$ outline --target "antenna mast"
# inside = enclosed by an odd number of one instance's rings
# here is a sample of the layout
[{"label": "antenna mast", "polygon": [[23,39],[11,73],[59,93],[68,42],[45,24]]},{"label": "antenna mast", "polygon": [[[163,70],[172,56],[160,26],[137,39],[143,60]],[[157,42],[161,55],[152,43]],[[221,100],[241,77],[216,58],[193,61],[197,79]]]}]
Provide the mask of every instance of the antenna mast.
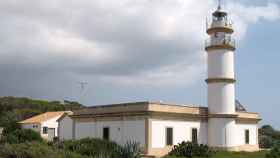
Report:
[{"label": "antenna mast", "polygon": [[218,10],[221,10],[221,0],[218,0]]},{"label": "antenna mast", "polygon": [[79,82],[79,83],[81,87],[81,91],[82,91],[86,88],[84,87],[89,83],[85,82]]}]

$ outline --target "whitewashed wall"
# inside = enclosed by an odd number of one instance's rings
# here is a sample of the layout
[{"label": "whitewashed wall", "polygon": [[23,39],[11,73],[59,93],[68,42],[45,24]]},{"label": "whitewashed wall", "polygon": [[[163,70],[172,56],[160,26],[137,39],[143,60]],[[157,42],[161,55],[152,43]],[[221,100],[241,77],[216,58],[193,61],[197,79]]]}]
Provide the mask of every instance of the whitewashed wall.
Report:
[{"label": "whitewashed wall", "polygon": [[103,121],[93,122],[95,121],[89,122],[83,122],[75,121],[75,139],[79,139],[88,137],[101,138],[103,137],[103,128],[105,127],[109,127],[110,129],[110,140],[114,141],[119,144],[124,144],[128,141],[134,141],[139,142],[143,147],[145,144],[145,120],[138,120],[130,121],[127,120],[123,121]]},{"label": "whitewashed wall", "polygon": [[38,123],[35,123],[31,124],[21,124],[21,127],[24,129],[31,129],[35,131],[40,133],[41,135],[41,125]]},{"label": "whitewashed wall", "polygon": [[208,145],[212,147],[231,147],[236,146],[236,139],[238,139],[238,135],[237,131],[239,130],[236,130],[235,119],[231,118],[210,118],[208,121]]},{"label": "whitewashed wall", "polygon": [[249,141],[249,145],[257,145],[258,143],[258,125],[256,124],[236,124],[236,135],[238,138],[236,140],[236,145],[238,146],[245,145],[245,130],[249,130],[249,135],[250,133],[249,137],[250,137]]},{"label": "whitewashed wall", "polygon": [[240,124],[239,122],[237,125],[233,119],[223,119],[213,118],[208,120],[211,125],[208,130],[209,134],[208,137],[208,141],[210,146],[221,147],[228,147],[241,146],[246,145],[245,140],[245,130],[249,129],[249,145],[257,145],[258,143],[258,125],[256,124]]},{"label": "whitewashed wall", "polygon": [[192,128],[197,128],[198,130],[198,143],[201,144],[207,144],[207,124],[206,122],[192,121],[170,121],[156,120],[152,120],[152,148],[164,148],[166,145],[166,127],[172,127],[173,129],[173,141],[174,145],[175,145],[182,142],[183,141],[191,141],[191,132]]},{"label": "whitewashed wall", "polygon": [[95,137],[96,133],[95,135],[95,123],[93,122],[81,122],[75,121],[75,134],[74,138],[76,139],[80,139],[88,137]]},{"label": "whitewashed wall", "polygon": [[226,83],[210,83],[212,84],[208,84],[208,103],[209,113],[214,114],[234,114],[235,112],[235,86],[234,84]]},{"label": "whitewashed wall", "polygon": [[215,50],[209,51],[208,56],[208,77],[211,78],[215,78],[219,77],[226,78],[234,78],[234,52],[232,51],[227,50],[223,49],[225,50]]},{"label": "whitewashed wall", "polygon": [[54,128],[55,128],[55,136],[58,136],[58,123],[57,121],[59,117],[60,117],[62,116],[59,116],[55,117],[46,121],[42,122],[41,125],[41,136],[44,138],[48,138],[48,134],[43,134],[43,127]]},{"label": "whitewashed wall", "polygon": [[73,138],[73,120],[68,116],[66,116],[58,122],[58,136],[60,140],[68,140]]}]

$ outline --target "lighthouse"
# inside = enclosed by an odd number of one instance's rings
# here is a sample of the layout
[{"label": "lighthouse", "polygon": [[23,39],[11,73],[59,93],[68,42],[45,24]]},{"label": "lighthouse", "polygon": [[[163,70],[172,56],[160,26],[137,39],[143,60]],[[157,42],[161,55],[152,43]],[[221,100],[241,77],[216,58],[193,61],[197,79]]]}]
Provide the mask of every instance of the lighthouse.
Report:
[{"label": "lighthouse", "polygon": [[207,22],[207,27],[206,31],[209,37],[206,41],[205,49],[207,53],[208,59],[208,76],[206,80],[208,92],[208,145],[212,147],[227,149],[236,145],[235,141],[236,137],[235,135],[236,117],[237,117],[235,109],[235,84],[234,61],[235,41],[232,37],[234,30],[231,22],[228,17],[228,13],[222,10],[220,3],[217,9],[212,15],[211,20]]}]

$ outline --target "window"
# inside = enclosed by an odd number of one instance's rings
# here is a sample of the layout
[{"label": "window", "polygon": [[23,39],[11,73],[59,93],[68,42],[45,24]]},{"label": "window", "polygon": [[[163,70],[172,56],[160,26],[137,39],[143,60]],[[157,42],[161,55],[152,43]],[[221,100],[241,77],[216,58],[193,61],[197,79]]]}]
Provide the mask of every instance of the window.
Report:
[{"label": "window", "polygon": [[105,140],[109,140],[110,138],[109,139],[110,135],[110,131],[109,127],[104,127],[103,130],[103,139]]},{"label": "window", "polygon": [[43,134],[47,134],[48,132],[48,127],[43,127]]},{"label": "window", "polygon": [[250,139],[250,135],[249,130],[245,130],[245,144],[249,144]]},{"label": "window", "polygon": [[166,128],[166,145],[173,145],[173,128]]},{"label": "window", "polygon": [[197,134],[198,133],[197,128],[192,128],[192,133],[191,131],[192,137],[192,143],[198,143]]},{"label": "window", "polygon": [[218,38],[216,37],[218,37],[218,33],[216,32],[214,35],[214,37]]}]

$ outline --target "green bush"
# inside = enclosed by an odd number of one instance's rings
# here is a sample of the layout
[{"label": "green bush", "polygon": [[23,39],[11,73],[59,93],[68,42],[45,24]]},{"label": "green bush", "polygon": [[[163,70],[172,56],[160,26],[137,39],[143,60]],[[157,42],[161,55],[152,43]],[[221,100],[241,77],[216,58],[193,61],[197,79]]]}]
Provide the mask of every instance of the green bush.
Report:
[{"label": "green bush", "polygon": [[20,143],[29,142],[33,141],[42,142],[43,140],[38,132],[36,132],[30,129],[17,129],[13,131],[8,133],[4,133],[1,139],[1,142],[13,144],[17,144]]},{"label": "green bush", "polygon": [[86,157],[72,152],[56,149],[44,143],[34,142],[27,142],[29,143],[13,144],[4,144],[0,145],[0,157],[3,158],[46,158],[44,157],[51,158],[86,158]]},{"label": "green bush", "polygon": [[260,136],[259,139],[259,146],[262,148],[269,148],[273,146],[273,139],[271,137],[263,135],[264,136]]},{"label": "green bush", "polygon": [[265,158],[265,156],[267,153],[267,151],[263,150],[262,151],[250,152],[234,152],[226,151],[222,150],[224,151],[219,151],[215,152],[215,155],[214,153],[213,158]]},{"label": "green bush", "polygon": [[280,131],[275,130],[272,126],[268,125],[266,125],[262,126],[259,130],[259,143],[261,148],[270,148],[274,146],[278,142],[280,142]]},{"label": "green bush", "polygon": [[85,139],[77,140],[71,140],[60,142],[49,143],[49,145],[54,146],[54,147],[62,150],[66,150],[77,153],[81,155],[86,156],[93,158],[140,158],[141,152],[139,145],[139,143],[132,142],[128,142],[126,145],[122,146],[119,145],[114,142],[112,142],[100,139],[92,138],[83,138]]},{"label": "green bush", "polygon": [[17,122],[16,114],[12,112],[5,112],[7,113],[0,114],[0,126],[3,127],[4,127],[3,134],[8,134],[8,133],[20,128],[19,124]]},{"label": "green bush", "polygon": [[142,150],[141,152],[140,144],[136,142],[127,142],[124,146],[120,147],[118,153],[119,157],[124,158],[140,158],[141,156]]},{"label": "green bush", "polygon": [[273,147],[271,151],[267,154],[266,153],[266,158],[280,158],[280,145],[277,145]]},{"label": "green bush", "polygon": [[0,97],[0,127],[6,127],[7,124],[10,128],[11,126],[8,125],[15,125],[13,124],[9,124],[9,120],[12,115],[12,119],[16,122],[29,118],[35,115],[36,115],[49,111],[64,111],[69,110],[71,111],[79,109],[83,107],[83,105],[82,105],[77,102],[72,101],[68,101],[66,100],[62,103],[58,101],[54,101],[36,100],[27,98],[9,97]]},{"label": "green bush", "polygon": [[111,142],[99,139],[91,138],[83,138],[85,139],[77,140],[70,140],[56,143],[53,145],[60,149],[66,150],[78,153],[82,155],[88,156],[94,158],[101,158],[99,157],[106,158],[112,158],[116,157],[117,158],[117,156],[120,146],[113,142]]},{"label": "green bush", "polygon": [[200,158],[198,157],[204,158],[208,158],[212,157],[212,153],[213,153],[211,149],[206,145],[200,144],[200,145],[195,143],[189,142],[183,142],[176,145],[175,145],[170,153],[168,154],[169,158],[175,157],[180,158],[180,157],[185,158]]}]

